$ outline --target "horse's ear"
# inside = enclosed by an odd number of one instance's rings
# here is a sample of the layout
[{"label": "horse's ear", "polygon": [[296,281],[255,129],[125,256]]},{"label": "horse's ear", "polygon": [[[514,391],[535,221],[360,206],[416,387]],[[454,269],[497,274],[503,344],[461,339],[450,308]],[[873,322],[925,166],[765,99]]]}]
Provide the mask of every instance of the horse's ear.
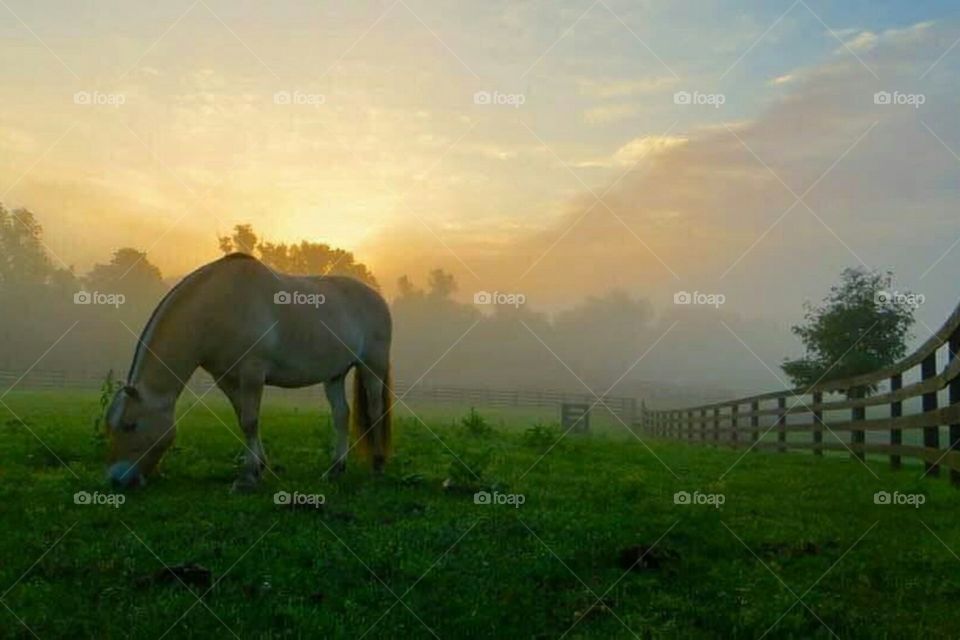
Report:
[{"label": "horse's ear", "polygon": [[123,392],[129,397],[133,399],[140,399],[140,395],[138,390],[134,386],[130,385],[125,385],[123,388]]}]

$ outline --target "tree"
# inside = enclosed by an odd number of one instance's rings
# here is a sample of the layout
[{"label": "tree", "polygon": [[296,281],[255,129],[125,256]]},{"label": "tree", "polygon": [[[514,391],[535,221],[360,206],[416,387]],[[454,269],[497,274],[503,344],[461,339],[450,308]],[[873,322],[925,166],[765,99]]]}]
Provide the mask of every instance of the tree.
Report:
[{"label": "tree", "polygon": [[45,284],[55,275],[56,269],[48,255],[41,239],[42,228],[32,212],[26,209],[20,209],[9,211],[0,204],[0,284],[8,286],[20,286]]},{"label": "tree", "polygon": [[108,264],[95,264],[84,280],[89,290],[107,293],[122,293],[130,299],[154,303],[163,295],[167,288],[164,283],[160,269],[148,261],[146,253],[133,248],[126,247],[116,250]]},{"label": "tree", "polygon": [[273,243],[262,241],[250,225],[235,225],[232,235],[219,238],[220,249],[225,253],[240,252],[258,257],[264,264],[277,271],[298,275],[325,275],[330,274],[351,276],[378,288],[377,281],[367,266],[356,261],[354,255],[350,252],[321,243],[302,241],[298,244]]},{"label": "tree", "polygon": [[428,286],[429,296],[434,299],[441,300],[449,299],[457,290],[458,286],[453,275],[446,272],[442,268],[437,268],[430,271],[428,279]]},{"label": "tree", "polygon": [[250,255],[254,255],[258,242],[258,238],[251,225],[246,224],[244,225],[235,225],[233,233],[229,236],[224,236],[219,238],[220,247],[224,254],[236,252],[245,253]]},{"label": "tree", "polygon": [[[893,277],[891,272],[870,271],[862,268],[848,268],[842,272],[839,284],[831,287],[830,292],[818,307],[805,302],[805,323],[792,327],[792,332],[800,338],[807,351],[803,358],[783,361],[782,368],[796,385],[806,387],[822,382],[868,373],[892,364],[905,356],[910,328],[913,324],[915,305],[909,304],[914,298],[908,294],[891,296]],[[847,389],[848,395],[859,395],[874,390],[872,386],[868,388]]]},{"label": "tree", "polygon": [[409,298],[419,294],[422,295],[422,291],[418,290],[407,275],[403,275],[397,280],[398,298]]}]

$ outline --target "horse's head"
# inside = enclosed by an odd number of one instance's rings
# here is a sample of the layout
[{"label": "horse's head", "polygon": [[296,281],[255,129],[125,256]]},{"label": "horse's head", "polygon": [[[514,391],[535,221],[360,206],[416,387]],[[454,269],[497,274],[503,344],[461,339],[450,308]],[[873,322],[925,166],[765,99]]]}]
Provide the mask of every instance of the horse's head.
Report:
[{"label": "horse's head", "polygon": [[108,473],[110,480],[121,486],[141,486],[145,481],[145,477],[154,470],[164,453],[172,443],[175,435],[174,422],[174,402],[160,398],[155,398],[131,385],[118,390],[108,410],[106,420],[111,442]]}]

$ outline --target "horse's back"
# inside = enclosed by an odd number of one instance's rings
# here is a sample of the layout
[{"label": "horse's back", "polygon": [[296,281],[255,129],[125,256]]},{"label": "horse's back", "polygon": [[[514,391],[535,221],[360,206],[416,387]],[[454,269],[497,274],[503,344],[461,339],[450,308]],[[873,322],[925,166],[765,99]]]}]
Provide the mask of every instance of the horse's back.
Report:
[{"label": "horse's back", "polygon": [[254,258],[240,254],[227,256],[209,266],[215,271],[205,282],[199,297],[206,302],[203,314],[211,320],[210,345],[217,367],[227,366],[240,348],[252,350],[244,358],[260,358],[271,368],[270,379],[281,386],[299,386],[324,380],[369,357],[388,357],[391,334],[391,319],[387,303],[375,289],[356,279],[344,276],[298,276],[275,272]]}]

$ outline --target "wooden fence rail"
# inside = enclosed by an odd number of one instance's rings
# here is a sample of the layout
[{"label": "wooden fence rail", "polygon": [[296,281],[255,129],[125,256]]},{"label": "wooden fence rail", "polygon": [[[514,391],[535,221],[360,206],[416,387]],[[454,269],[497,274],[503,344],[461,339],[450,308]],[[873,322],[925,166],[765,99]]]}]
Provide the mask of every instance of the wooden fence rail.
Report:
[{"label": "wooden fence rail", "polygon": [[[744,449],[811,450],[819,456],[824,451],[847,451],[862,461],[871,453],[887,456],[893,468],[899,468],[905,456],[923,460],[928,475],[938,475],[941,467],[949,467],[951,481],[960,485],[960,405],[960,358],[955,356],[960,348],[960,308],[959,304],[942,327],[912,354],[891,366],[869,373],[821,383],[806,389],[790,389],[676,410],[642,410],[637,428],[651,435],[695,443]],[[919,412],[904,416],[904,401],[919,400]],[[885,415],[867,418],[868,408],[880,413],[885,406],[889,408]],[[880,391],[869,396],[856,390],[874,386]],[[940,391],[948,390],[949,396],[944,405],[939,404]],[[945,351],[942,368],[938,371],[938,354],[943,347]],[[946,442],[941,439],[943,426],[948,426]],[[905,385],[904,380],[911,377],[917,381]],[[807,438],[796,434],[811,434]]]},{"label": "wooden fence rail", "polygon": [[[617,396],[602,396],[598,398],[589,394],[567,392],[556,390],[540,390],[475,388],[455,386],[435,386],[419,384],[412,386],[399,380],[394,387],[395,394],[405,402],[424,402],[482,407],[559,407],[563,404],[586,404],[594,407],[595,411],[606,410],[628,425],[635,423],[638,411],[636,398]],[[96,389],[101,385],[106,372],[95,373],[91,372],[44,370],[32,370],[26,373],[0,370],[0,392],[13,386],[17,389],[53,390],[60,389]],[[214,382],[208,375],[199,374],[190,380],[189,386],[194,392],[201,394],[212,389]],[[269,388],[268,394],[296,393],[299,391]]]}]

